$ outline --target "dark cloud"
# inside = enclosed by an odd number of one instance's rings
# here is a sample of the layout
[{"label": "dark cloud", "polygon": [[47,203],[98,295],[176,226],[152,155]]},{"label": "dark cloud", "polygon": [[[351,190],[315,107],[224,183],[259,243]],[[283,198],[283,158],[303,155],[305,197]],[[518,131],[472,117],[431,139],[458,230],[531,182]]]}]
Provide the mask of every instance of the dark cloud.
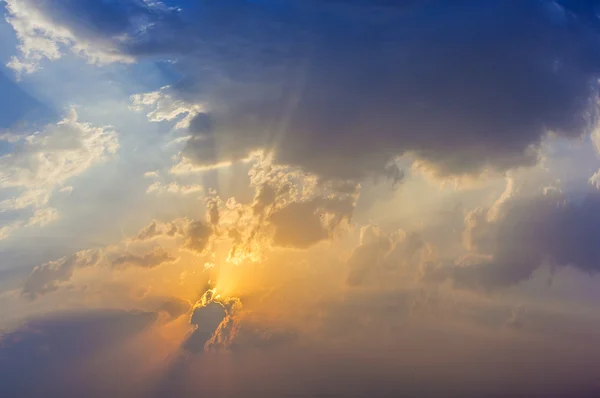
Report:
[{"label": "dark cloud", "polygon": [[[40,10],[49,21],[56,25],[67,27],[78,39],[92,41],[107,41],[126,34],[135,34],[137,30],[147,24],[158,23],[169,15],[164,8],[160,9],[149,5],[149,3],[143,0],[112,1],[80,0],[25,0],[23,4]],[[123,51],[116,47],[114,52]]]},{"label": "dark cloud", "polygon": [[214,301],[210,301],[207,303],[195,306],[190,319],[190,323],[194,328],[192,332],[182,344],[182,348],[193,353],[199,353],[203,352],[207,343],[214,335],[221,324],[225,319],[227,315],[226,309],[221,303]]},{"label": "dark cloud", "polygon": [[505,215],[497,220],[485,218],[485,212],[479,210],[471,213],[467,218],[467,236],[472,255],[462,258],[457,265],[438,268],[431,272],[430,277],[452,278],[456,285],[462,287],[487,289],[512,285],[530,278],[535,270],[541,266],[562,267],[571,266],[589,274],[594,274],[600,271],[600,248],[598,241],[600,234],[600,193],[591,191],[581,202],[568,201],[561,194],[551,194],[534,197],[509,199],[503,204]]},{"label": "dark cloud", "polygon": [[[299,14],[287,28],[275,28],[273,18],[262,7],[248,7],[245,14],[230,12],[231,27],[213,29],[218,38],[245,37],[252,65],[269,56],[275,57],[274,67],[239,69],[223,60],[227,71],[231,71],[227,84],[205,93],[181,90],[181,95],[203,103],[210,95],[216,98],[210,112],[211,128],[198,135],[182,153],[203,165],[220,160],[245,157],[250,150],[263,147],[274,148],[276,161],[299,166],[326,177],[354,178],[382,171],[393,156],[412,151],[443,174],[472,173],[486,167],[499,170],[536,163],[538,157],[533,149],[549,129],[567,137],[580,136],[587,127],[586,112],[593,95],[593,78],[598,66],[584,26],[550,2],[513,2],[469,1],[451,4],[439,1],[422,7],[417,5],[407,13],[387,9],[385,18],[361,18],[343,12],[347,3],[339,2],[330,8],[298,7]],[[274,30],[266,39],[268,28],[255,29],[250,23],[232,23],[249,15]],[[184,68],[192,68],[196,60],[189,58],[181,62]]]},{"label": "dark cloud", "polygon": [[[468,0],[450,3],[442,0],[398,2],[378,1],[209,1],[182,4],[184,13],[149,6],[133,0],[86,8],[87,2],[64,1],[50,11],[47,2],[29,0],[29,4],[51,15],[53,20],[88,38],[89,34],[109,42],[126,56],[174,56],[184,78],[169,94],[187,101],[204,105],[207,110],[194,118],[189,129],[193,136],[182,153],[199,164],[209,165],[221,161],[246,157],[250,151],[260,148],[272,149],[276,162],[294,165],[328,178],[357,178],[384,171],[396,154],[413,153],[442,175],[478,172],[484,168],[503,170],[537,162],[535,147],[549,130],[563,137],[576,137],[587,131],[592,118],[588,111],[596,91],[596,79],[600,66],[595,2],[535,0],[514,1]],[[155,22],[121,42],[119,35],[142,17]],[[82,31],[80,26],[98,26]]]},{"label": "dark cloud", "polygon": [[72,371],[81,365],[93,355],[115,346],[151,326],[157,318],[155,313],[120,311],[93,311],[85,313],[54,315],[49,317],[32,320],[14,330],[8,332],[0,338],[0,397],[40,397],[45,396],[56,397],[60,396],[65,397],[77,396],[82,387],[81,382],[71,377]]},{"label": "dark cloud", "polygon": [[184,245],[187,249],[191,250],[198,253],[202,253],[206,247],[213,232],[211,228],[203,222],[199,221],[192,221],[187,227],[184,237],[185,238]]}]

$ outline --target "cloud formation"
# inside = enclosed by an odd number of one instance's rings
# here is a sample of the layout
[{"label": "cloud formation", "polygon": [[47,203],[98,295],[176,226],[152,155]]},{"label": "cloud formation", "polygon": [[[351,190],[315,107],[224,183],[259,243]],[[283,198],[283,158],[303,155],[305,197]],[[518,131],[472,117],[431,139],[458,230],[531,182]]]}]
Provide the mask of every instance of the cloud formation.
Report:
[{"label": "cloud formation", "polygon": [[76,269],[98,266],[104,262],[104,256],[101,250],[92,249],[78,252],[55,261],[51,261],[35,267],[26,280],[22,289],[22,293],[26,296],[32,298],[57,290],[61,283],[69,281]]},{"label": "cloud formation", "polygon": [[130,252],[127,245],[120,244],[99,249],[93,249],[83,250],[56,260],[47,262],[35,267],[24,282],[21,292],[26,297],[33,299],[68,285],[76,271],[85,268],[101,267],[112,268],[116,270],[122,270],[129,267],[135,267],[143,269],[151,269],[178,261],[178,257],[173,256],[163,248],[158,246],[151,249],[137,248],[135,253]]},{"label": "cloud formation", "polygon": [[468,214],[465,221],[465,244],[470,253],[457,260],[457,265],[432,268],[429,276],[433,278],[451,278],[458,287],[479,289],[491,289],[513,285],[530,278],[535,270],[544,265],[552,267],[573,267],[587,274],[594,274],[600,271],[600,250],[597,242],[600,231],[600,195],[596,192],[590,192],[580,201],[569,200],[561,193],[549,192],[548,194],[531,197],[514,197],[502,203],[504,215],[497,219],[486,217],[490,214],[479,207]]},{"label": "cloud formation", "polygon": [[157,248],[152,251],[142,256],[130,253],[125,254],[112,261],[112,266],[117,267],[137,266],[142,267],[153,268],[166,263],[171,263],[177,260],[177,258],[172,256],[163,249]]},{"label": "cloud formation", "polygon": [[182,348],[192,353],[201,353],[207,349],[207,345],[217,334],[222,323],[227,321],[228,314],[225,306],[212,298],[214,293],[211,289],[204,293],[202,299],[194,306],[190,320],[190,324],[194,327],[191,333],[182,344]]},{"label": "cloud formation", "polygon": [[13,230],[23,226],[44,225],[58,218],[58,211],[48,205],[54,193],[65,188],[65,184],[73,178],[82,174],[91,167],[115,156],[119,146],[118,135],[110,126],[98,127],[79,121],[75,110],[71,109],[70,113],[58,123],[45,126],[43,130],[30,134],[5,135],[4,138],[15,137],[14,147],[11,152],[0,157],[0,190],[6,191],[17,190],[18,194],[0,201],[0,212],[12,212],[31,209],[35,213],[27,220],[17,220],[10,224],[2,226],[5,232],[0,238],[6,237]]},{"label": "cloud formation", "polygon": [[[395,156],[411,153],[442,175],[476,173],[484,169],[503,170],[536,163],[539,141],[550,131],[564,137],[577,137],[588,131],[594,118],[589,109],[594,102],[600,61],[594,38],[597,26],[591,8],[579,7],[571,1],[524,1],[520,2],[468,1],[450,5],[441,0],[398,4],[363,2],[313,2],[283,1],[264,3],[238,0],[225,3],[205,0],[181,13],[158,4],[134,0],[85,7],[78,2],[62,1],[62,7],[50,7],[46,1],[30,0],[20,3],[10,2],[8,19],[20,35],[23,54],[55,59],[61,55],[56,43],[69,42],[89,59],[125,61],[141,57],[175,57],[184,79],[179,85],[134,97],[134,107],[153,106],[150,120],[171,120],[185,114],[178,127],[187,127],[192,137],[182,153],[198,165],[207,166],[242,158],[259,149],[271,150],[277,163],[295,165],[327,178],[360,178],[373,173],[384,173]],[[35,16],[36,25],[23,27],[21,15]]]},{"label": "cloud formation", "polygon": [[35,397],[47,395],[70,397],[73,389],[85,388],[85,381],[74,382],[74,378],[59,372],[68,368],[72,371],[81,366],[93,355],[114,347],[151,326],[157,321],[157,314],[149,312],[109,310],[103,311],[96,310],[83,313],[73,313],[57,314],[32,320],[0,337],[0,371],[2,375],[2,384],[0,390],[3,396],[9,397],[26,396]]},{"label": "cloud formation", "polygon": [[210,239],[214,232],[212,228],[204,222],[199,220],[192,220],[185,218],[180,218],[170,222],[162,223],[153,221],[148,225],[140,230],[138,234],[133,238],[133,241],[142,241],[149,240],[160,237],[179,238],[183,240],[183,245],[182,247],[198,254],[202,254],[207,247]]}]

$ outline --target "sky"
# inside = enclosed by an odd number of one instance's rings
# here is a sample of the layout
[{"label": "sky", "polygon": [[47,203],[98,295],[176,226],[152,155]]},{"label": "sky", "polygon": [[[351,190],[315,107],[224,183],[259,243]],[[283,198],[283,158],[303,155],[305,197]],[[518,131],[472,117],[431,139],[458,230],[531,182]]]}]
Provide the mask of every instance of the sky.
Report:
[{"label": "sky", "polygon": [[0,393],[0,397],[311,397],[599,397],[600,311],[600,47],[600,0],[0,0]]}]

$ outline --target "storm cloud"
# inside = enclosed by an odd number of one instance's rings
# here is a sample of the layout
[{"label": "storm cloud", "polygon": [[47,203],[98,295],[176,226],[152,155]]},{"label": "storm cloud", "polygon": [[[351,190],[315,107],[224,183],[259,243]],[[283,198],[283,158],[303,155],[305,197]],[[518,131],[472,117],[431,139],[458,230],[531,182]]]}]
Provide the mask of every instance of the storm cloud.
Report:
[{"label": "storm cloud", "polygon": [[[413,154],[440,175],[473,174],[485,169],[500,171],[537,162],[537,146],[549,131],[563,137],[577,137],[587,132],[596,120],[591,107],[595,100],[600,59],[598,51],[598,25],[593,2],[549,1],[465,1],[449,3],[439,0],[400,3],[359,1],[300,2],[294,1],[249,2],[241,0],[197,2],[182,5],[182,11],[135,1],[111,3],[97,12],[70,1],[61,1],[61,7],[49,8],[47,2],[28,0],[18,9],[35,10],[39,18],[52,21],[52,26],[67,30],[75,43],[83,40],[89,48],[109,48],[122,57],[173,57],[183,80],[171,87],[168,95],[197,110],[188,126],[192,136],[182,154],[200,166],[244,158],[256,148],[271,151],[276,162],[298,166],[326,178],[359,178],[384,172],[396,155]],[[17,6],[11,5],[12,15],[16,18]],[[100,30],[82,26],[109,26]],[[117,13],[119,17],[111,23],[110,15]]]}]

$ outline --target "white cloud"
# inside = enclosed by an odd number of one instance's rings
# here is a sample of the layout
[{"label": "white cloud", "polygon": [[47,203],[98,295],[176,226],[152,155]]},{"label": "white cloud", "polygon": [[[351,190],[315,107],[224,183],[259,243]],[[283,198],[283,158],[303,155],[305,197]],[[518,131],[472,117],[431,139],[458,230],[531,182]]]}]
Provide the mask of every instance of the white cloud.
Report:
[{"label": "white cloud", "polygon": [[0,240],[4,239],[11,235],[14,230],[20,228],[24,222],[20,221],[16,221],[18,222],[13,222],[6,225],[0,226]]},{"label": "white cloud", "polygon": [[[97,127],[78,121],[76,112],[72,109],[69,115],[55,125],[48,125],[42,130],[26,136],[16,144],[15,149],[10,153],[0,157],[0,192],[10,189],[20,191],[17,195],[0,201],[0,212],[32,208],[35,212],[26,226],[38,225],[42,226],[58,218],[57,210],[46,206],[55,191],[70,192],[73,188],[69,186],[63,186],[68,180],[83,173],[92,166],[113,156],[119,148],[117,133],[109,126]],[[4,237],[20,225],[13,224],[11,228],[4,227]]]},{"label": "white cloud", "polygon": [[173,98],[169,93],[170,86],[163,86],[160,90],[147,93],[136,94],[131,96],[132,105],[131,108],[136,111],[149,110],[147,116],[149,121],[154,122],[170,121],[183,116],[183,118],[175,125],[175,129],[183,129],[188,128],[193,118],[198,114],[204,111],[204,107],[199,104],[195,104]]},{"label": "white cloud", "polygon": [[50,207],[46,207],[41,209],[36,210],[33,216],[29,219],[28,226],[36,226],[34,225],[44,226],[53,221],[59,218],[58,211],[55,209]]},{"label": "white cloud", "polygon": [[159,177],[159,173],[156,171],[147,171],[149,172],[145,172],[144,175],[145,178],[155,178]]},{"label": "white cloud", "polygon": [[68,27],[52,20],[39,4],[35,4],[30,0],[5,0],[7,9],[6,20],[14,29],[19,43],[19,56],[13,56],[6,66],[16,71],[18,75],[26,74],[34,72],[40,68],[40,62],[45,59],[53,61],[61,58],[63,54],[63,48],[67,48],[74,53],[84,57],[91,63],[103,65],[113,62],[121,62],[130,63],[134,62],[133,57],[119,53],[113,43],[91,39],[87,40],[77,35]]},{"label": "white cloud", "polygon": [[589,183],[597,189],[600,190],[600,170],[599,170],[591,176],[589,180]]},{"label": "white cloud", "polygon": [[202,173],[207,171],[230,166],[233,162],[224,162],[218,163],[214,165],[208,166],[200,166],[196,165],[188,159],[182,156],[181,160],[170,169],[169,172],[174,175],[186,175],[191,174]]},{"label": "white cloud", "polygon": [[189,194],[202,192],[204,188],[200,185],[196,184],[186,185],[181,185],[175,182],[170,183],[166,185],[159,182],[155,182],[149,186],[146,192],[148,193],[163,194],[167,193],[170,194],[187,195]]}]

